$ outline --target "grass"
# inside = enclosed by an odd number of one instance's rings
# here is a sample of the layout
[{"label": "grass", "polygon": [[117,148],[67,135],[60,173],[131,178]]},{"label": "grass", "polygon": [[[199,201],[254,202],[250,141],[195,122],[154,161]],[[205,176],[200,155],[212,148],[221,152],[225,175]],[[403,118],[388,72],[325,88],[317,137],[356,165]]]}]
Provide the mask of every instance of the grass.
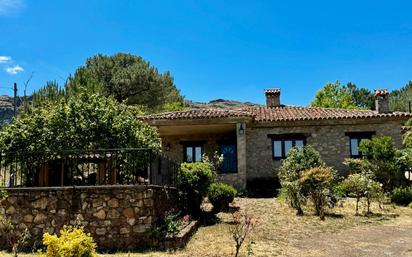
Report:
[{"label": "grass", "polygon": [[[345,200],[342,205],[330,210],[327,215],[325,221],[321,221],[318,217],[313,215],[313,210],[310,206],[306,208],[304,216],[296,216],[294,211],[281,200],[274,198],[267,199],[247,198],[237,198],[234,203],[243,211],[247,211],[257,222],[251,236],[244,245],[241,252],[241,256],[247,256],[248,252],[253,256],[259,256],[294,255],[298,256],[305,255],[299,247],[299,242],[307,238],[313,238],[326,233],[335,233],[360,226],[379,226],[404,222],[410,222],[412,218],[412,208],[387,205],[381,210],[374,203],[372,210],[374,214],[370,217],[354,215],[355,209],[354,201],[350,199]],[[109,257],[117,256],[122,257],[137,257],[184,256],[231,256],[234,250],[234,243],[229,232],[232,220],[231,213],[218,213],[217,224],[201,226],[185,249],[172,252],[163,252],[153,251],[134,253],[101,254],[100,256]],[[7,257],[12,255],[0,251],[1,256]],[[34,254],[23,254],[18,256],[34,257]]]}]

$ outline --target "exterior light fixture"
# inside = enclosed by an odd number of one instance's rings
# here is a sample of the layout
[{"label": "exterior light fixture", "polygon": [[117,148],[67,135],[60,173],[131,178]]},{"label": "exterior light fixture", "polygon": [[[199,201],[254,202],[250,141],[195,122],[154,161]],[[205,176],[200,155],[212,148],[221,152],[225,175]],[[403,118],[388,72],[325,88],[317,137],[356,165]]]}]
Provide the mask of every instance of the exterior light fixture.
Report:
[{"label": "exterior light fixture", "polygon": [[242,135],[244,134],[245,130],[242,123],[241,122],[239,129],[239,134]]},{"label": "exterior light fixture", "polygon": [[410,168],[404,172],[406,173],[404,174],[406,179],[410,181],[412,181],[412,168]]}]

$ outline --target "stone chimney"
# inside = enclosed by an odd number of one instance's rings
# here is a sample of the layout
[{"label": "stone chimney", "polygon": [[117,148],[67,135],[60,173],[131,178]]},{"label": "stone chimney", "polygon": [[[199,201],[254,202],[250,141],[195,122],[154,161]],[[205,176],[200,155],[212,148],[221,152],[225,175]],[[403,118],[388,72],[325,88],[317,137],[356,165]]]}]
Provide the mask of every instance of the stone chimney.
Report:
[{"label": "stone chimney", "polygon": [[275,107],[279,107],[280,105],[280,88],[273,88],[271,89],[265,89],[266,103],[266,107],[272,108]]},{"label": "stone chimney", "polygon": [[381,90],[375,90],[375,108],[378,113],[388,113],[390,112],[389,107],[389,94],[388,90],[384,89],[379,89]]}]

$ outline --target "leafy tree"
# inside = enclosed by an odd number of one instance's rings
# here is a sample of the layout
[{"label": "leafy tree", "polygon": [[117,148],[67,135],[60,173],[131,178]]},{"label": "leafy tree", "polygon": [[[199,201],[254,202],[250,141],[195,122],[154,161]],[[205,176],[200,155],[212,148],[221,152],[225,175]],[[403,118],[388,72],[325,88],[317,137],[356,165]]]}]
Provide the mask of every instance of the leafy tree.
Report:
[{"label": "leafy tree", "polygon": [[313,107],[336,108],[353,109],[357,108],[357,107],[352,97],[350,90],[346,87],[342,87],[339,81],[334,82],[336,83],[328,83],[321,89],[316,93],[315,98],[310,105]]},{"label": "leafy tree", "polygon": [[286,198],[290,202],[291,207],[297,210],[297,215],[302,215],[303,211],[302,207],[306,200],[305,196],[303,192],[302,185],[299,180],[300,178],[300,173],[311,168],[317,167],[324,166],[324,162],[321,160],[320,155],[312,146],[305,146],[301,148],[293,148],[289,151],[286,159],[284,159],[278,173],[281,185],[281,192]]},{"label": "leafy tree", "polygon": [[66,95],[66,91],[62,88],[60,87],[56,81],[48,81],[45,86],[41,88],[37,91],[33,92],[32,99],[33,97],[32,104],[35,108],[36,107],[48,104],[51,102],[54,103],[59,101],[65,97]]},{"label": "leafy tree", "polygon": [[332,187],[335,183],[336,179],[335,171],[329,167],[316,167],[308,169],[302,172],[300,176],[300,182],[304,190],[307,191],[311,198],[315,208],[316,215],[320,216],[320,220],[324,220],[325,216],[325,207],[328,205],[330,197],[333,193]]},{"label": "leafy tree", "polygon": [[111,56],[102,55],[100,54],[87,59],[85,65],[77,69],[73,77],[70,78],[67,85],[69,95],[74,95],[78,92],[86,88],[91,93],[100,93],[106,96],[113,96],[117,101],[121,102],[126,101],[127,104],[132,104],[141,105],[152,111],[165,110],[163,109],[175,110],[183,107],[183,98],[174,83],[173,78],[168,71],[162,74],[153,66],[141,57],[123,53],[119,53]]},{"label": "leafy tree", "polygon": [[361,198],[365,197],[367,202],[367,213],[370,214],[370,207],[372,199],[380,197],[382,194],[382,189],[381,184],[374,180],[374,177],[372,173],[363,172],[361,173],[355,173],[350,175],[341,183],[342,187],[347,194],[352,197],[356,198],[356,204],[355,215],[359,215],[359,203]]},{"label": "leafy tree", "polygon": [[406,130],[405,134],[403,136],[403,142],[404,146],[408,148],[412,148],[412,119],[409,119],[405,124]]},{"label": "leafy tree", "polygon": [[355,106],[366,109],[371,109],[371,110],[375,109],[375,97],[373,93],[369,89],[356,87],[356,85],[350,82],[345,86],[343,88],[348,90],[352,96],[352,100],[353,100]]},{"label": "leafy tree", "polygon": [[388,136],[383,136],[381,137],[376,137],[371,140],[363,140],[360,144],[359,149],[364,155],[364,157],[372,163],[373,172],[377,180],[384,185],[385,190],[390,190],[397,185],[404,179],[400,167],[399,163],[397,159],[397,153],[398,149],[394,145],[392,138]]},{"label": "leafy tree", "polygon": [[359,88],[354,84],[350,82],[345,86],[341,86],[340,82],[336,81],[334,84],[328,83],[320,90],[316,94],[314,99],[311,104],[312,107],[338,108],[349,109],[374,109],[375,107],[374,98],[375,100],[374,94],[369,90],[365,88]]},{"label": "leafy tree", "polygon": [[396,90],[393,90],[390,94],[390,110],[393,111],[398,111],[409,112],[409,102],[412,101],[412,81],[409,81],[405,86],[400,89]]},{"label": "leafy tree", "polygon": [[44,106],[32,108],[30,111],[24,113],[18,118],[8,125],[4,127],[0,133],[0,145],[5,152],[23,152],[32,156],[40,157],[39,155],[48,153],[50,154],[57,153],[63,150],[77,149],[90,150],[101,148],[107,148],[145,147],[160,150],[160,140],[155,129],[144,123],[137,120],[132,109],[125,105],[117,102],[112,97],[106,98],[95,94],[81,93],[75,98],[71,98],[67,101],[62,99],[55,103]]}]

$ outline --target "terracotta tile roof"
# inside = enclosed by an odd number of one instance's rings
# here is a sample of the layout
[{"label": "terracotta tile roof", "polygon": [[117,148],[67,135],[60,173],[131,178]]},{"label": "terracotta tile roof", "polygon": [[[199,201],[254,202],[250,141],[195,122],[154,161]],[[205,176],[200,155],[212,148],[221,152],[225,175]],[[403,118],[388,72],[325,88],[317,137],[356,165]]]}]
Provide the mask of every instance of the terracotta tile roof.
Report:
[{"label": "terracotta tile roof", "polygon": [[240,117],[252,117],[252,114],[249,112],[241,110],[214,109],[208,108],[201,108],[199,109],[193,109],[185,111],[167,112],[163,113],[144,116],[141,118],[144,120],[159,120],[164,119],[168,120],[189,119],[194,119],[217,118]]},{"label": "terracotta tile roof", "polygon": [[201,119],[226,118],[231,117],[252,117],[256,122],[279,121],[319,120],[349,119],[380,118],[403,117],[408,118],[412,117],[412,113],[399,112],[387,113],[385,114],[370,110],[354,110],[330,108],[307,107],[293,106],[282,106],[270,108],[265,107],[253,107],[242,110],[211,109],[207,108],[201,109],[193,109],[185,111],[169,112],[157,114],[149,115],[141,117],[142,120],[178,120]]},{"label": "terracotta tile roof", "polygon": [[412,114],[408,113],[396,112],[384,114],[376,111],[368,110],[354,110],[331,108],[305,107],[295,106],[282,106],[278,107],[271,108],[263,107],[257,107],[248,109],[248,111],[254,115],[256,121],[285,121],[308,120],[315,120],[338,119],[360,119],[364,118],[387,117],[412,117]]}]

